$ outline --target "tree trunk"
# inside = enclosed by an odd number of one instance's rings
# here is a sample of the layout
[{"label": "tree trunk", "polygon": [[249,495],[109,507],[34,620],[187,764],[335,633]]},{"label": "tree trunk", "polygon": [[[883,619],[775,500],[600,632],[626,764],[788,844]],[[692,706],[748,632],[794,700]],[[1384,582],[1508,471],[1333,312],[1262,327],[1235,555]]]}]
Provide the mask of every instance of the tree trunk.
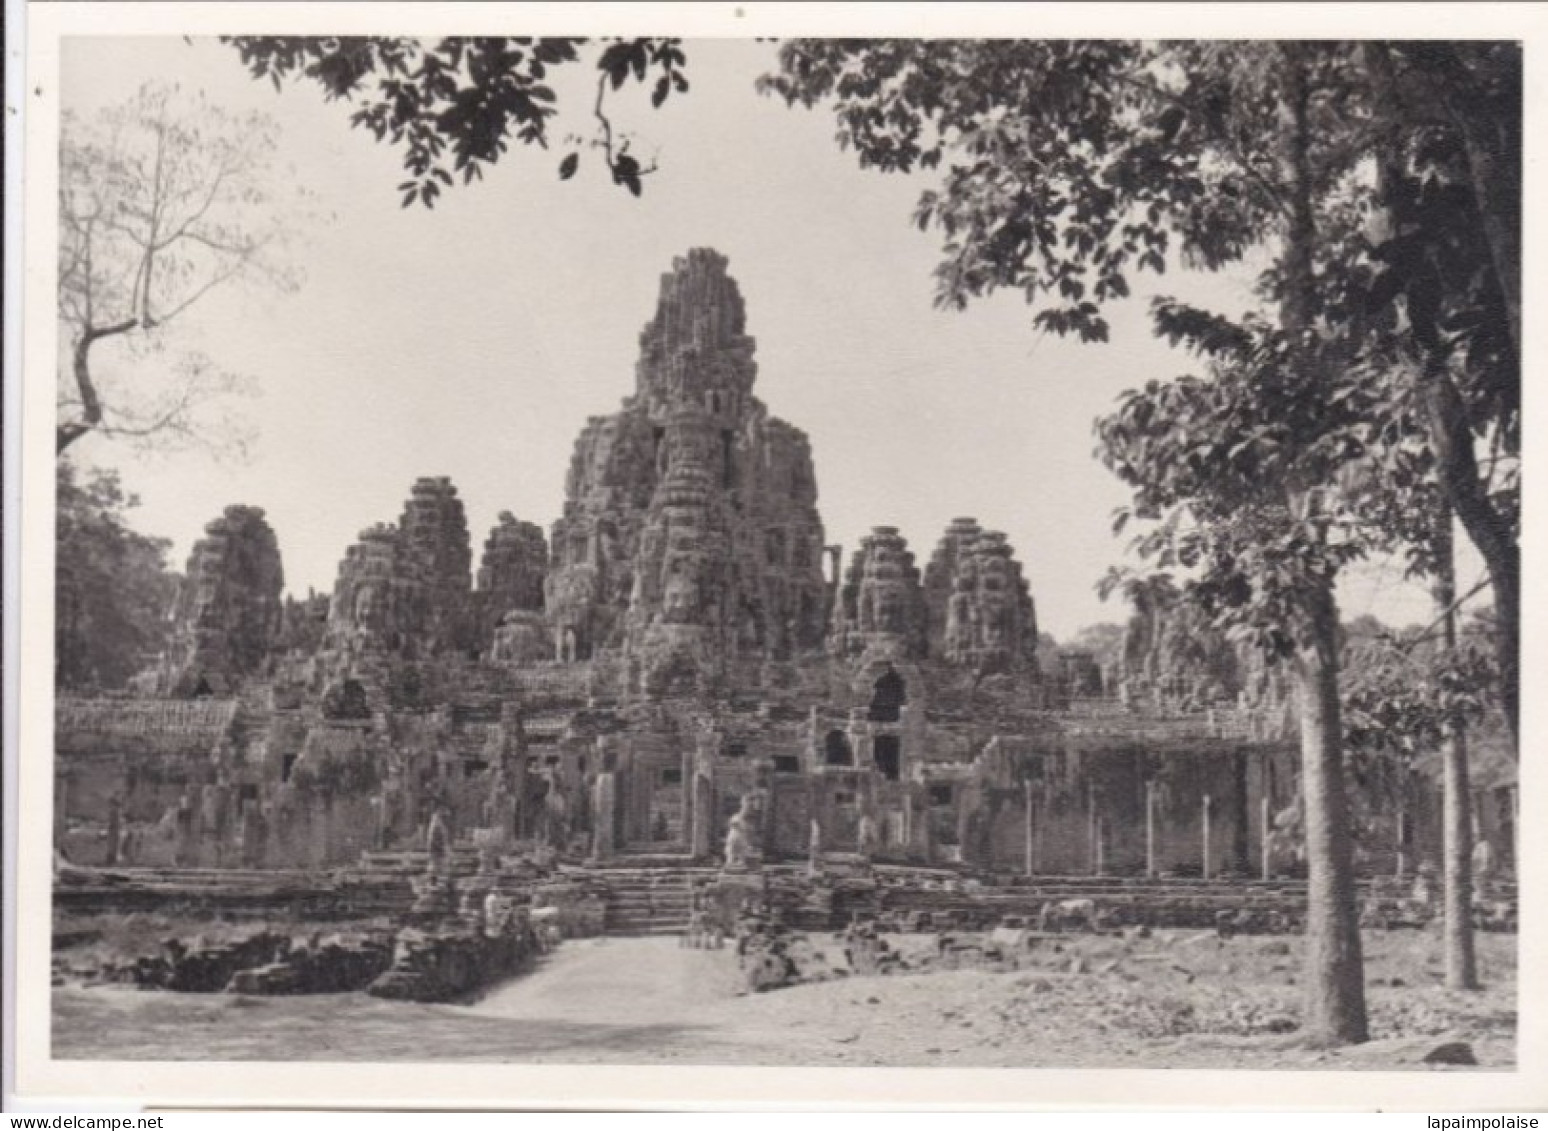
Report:
[{"label": "tree trunk", "polygon": [[1306,862],[1308,867],[1308,914],[1306,935],[1305,1008],[1303,1031],[1312,1042],[1331,1044],[1362,1042],[1368,1038],[1361,948],[1342,761],[1337,655],[1337,613],[1331,589],[1326,589],[1308,600],[1306,631],[1309,639],[1299,647],[1295,660],[1300,719]]},{"label": "tree trunk", "polygon": [[1520,547],[1509,523],[1495,508],[1480,477],[1465,407],[1439,350],[1430,348],[1425,353],[1423,398],[1432,445],[1435,449],[1439,474],[1447,501],[1483,558],[1495,597],[1496,624],[1492,635],[1501,682],[1502,707],[1515,749],[1519,749],[1519,693],[1520,573]]},{"label": "tree trunk", "polygon": [[91,374],[89,360],[92,347],[98,340],[127,333],[139,324],[135,319],[130,318],[106,327],[85,327],[72,348],[72,372],[81,402],[80,420],[61,423],[56,427],[56,456],[61,454],[78,439],[101,425],[104,413],[99,394]]},{"label": "tree trunk", "polygon": [[[1305,1011],[1302,1033],[1312,1042],[1334,1044],[1361,1042],[1368,1038],[1361,949],[1344,778],[1338,676],[1337,611],[1331,575],[1306,592],[1301,601],[1294,666],[1299,701],[1308,903],[1305,957]],[[1280,265],[1284,288],[1278,313],[1297,387],[1314,396],[1317,361],[1314,356],[1316,283],[1312,256],[1317,238],[1310,153],[1309,92],[1302,43],[1282,43],[1279,48],[1283,80],[1280,139],[1289,213]],[[1291,486],[1288,501],[1291,513],[1312,513],[1312,492]]]},{"label": "tree trunk", "polygon": [[[1446,986],[1455,989],[1478,989],[1478,983],[1471,912],[1473,883],[1472,866],[1473,845],[1467,738],[1464,722],[1455,719],[1443,744],[1443,792],[1444,923]],[[1436,532],[1437,579],[1434,589],[1436,602],[1442,612],[1444,655],[1449,661],[1456,653],[1456,585],[1450,508],[1442,506],[1438,518]]]}]

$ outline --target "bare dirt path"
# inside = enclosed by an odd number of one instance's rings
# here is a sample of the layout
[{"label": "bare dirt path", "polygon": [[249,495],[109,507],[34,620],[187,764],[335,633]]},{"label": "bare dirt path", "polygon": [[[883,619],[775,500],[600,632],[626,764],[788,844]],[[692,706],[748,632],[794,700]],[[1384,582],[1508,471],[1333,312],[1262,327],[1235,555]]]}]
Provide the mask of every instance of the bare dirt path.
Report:
[{"label": "bare dirt path", "polygon": [[967,969],[888,977],[850,977],[758,994],[741,994],[734,952],[681,949],[674,938],[613,938],[567,941],[531,971],[468,1005],[420,1005],[349,994],[275,998],[65,987],[54,989],[53,1054],[66,1059],[446,1061],[522,1063],[806,1066],[1420,1068],[1419,1056],[1442,1040],[1465,1039],[1484,1068],[1508,1068],[1515,1058],[1515,937],[1483,935],[1479,941],[1486,990],[1473,995],[1440,988],[1439,939],[1419,932],[1380,932],[1367,936],[1367,979],[1376,1042],[1327,1052],[1298,1047],[1294,1034],[1260,1033],[1264,1018],[1294,1015],[1299,1003],[1299,940],[1241,938],[1227,943],[1201,932],[1185,932],[1136,943],[1075,937],[1033,969]]},{"label": "bare dirt path", "polygon": [[538,970],[498,988],[471,1008],[480,1015],[529,1022],[557,1021],[590,1024],[708,1024],[717,1020],[714,1006],[734,996],[737,979],[736,963],[732,949],[711,951],[681,947],[675,938],[576,939],[544,958]]}]

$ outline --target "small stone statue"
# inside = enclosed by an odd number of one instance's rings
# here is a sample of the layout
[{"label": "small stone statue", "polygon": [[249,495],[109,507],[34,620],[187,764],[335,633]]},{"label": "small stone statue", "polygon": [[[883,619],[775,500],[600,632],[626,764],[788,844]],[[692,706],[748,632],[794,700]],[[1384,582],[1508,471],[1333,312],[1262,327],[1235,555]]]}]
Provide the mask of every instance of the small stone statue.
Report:
[{"label": "small stone statue", "polygon": [[808,875],[815,876],[821,872],[822,864],[822,832],[820,822],[814,817],[810,825]]},{"label": "small stone statue", "polygon": [[857,853],[864,859],[869,860],[875,851],[877,838],[875,821],[869,813],[863,813],[859,820],[857,834]]},{"label": "small stone statue", "polygon": [[748,843],[743,815],[740,811],[730,818],[725,843],[725,869],[737,871],[745,870],[747,866]]},{"label": "small stone statue", "polygon": [[450,852],[450,836],[442,807],[437,807],[431,817],[427,827],[425,843],[429,859],[428,870],[437,873],[442,871]]}]

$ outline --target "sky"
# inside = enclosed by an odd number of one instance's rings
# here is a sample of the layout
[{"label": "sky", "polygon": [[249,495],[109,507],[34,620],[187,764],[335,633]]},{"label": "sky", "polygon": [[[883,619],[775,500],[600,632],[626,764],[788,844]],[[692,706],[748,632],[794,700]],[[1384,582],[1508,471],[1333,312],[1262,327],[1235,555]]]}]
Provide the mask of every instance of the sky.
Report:
[{"label": "sky", "polygon": [[[305,186],[321,219],[298,229],[292,259],[305,281],[294,294],[232,289],[214,292],[167,332],[249,378],[256,394],[233,405],[257,437],[244,460],[197,451],[146,455],[94,436],[77,444],[80,459],[116,468],[140,501],[134,525],[171,540],[179,569],[205,524],[231,502],[263,506],[279,540],[289,593],[330,590],[346,547],[371,523],[396,520],[416,477],[449,475],[466,503],[475,557],[501,510],[548,527],[559,514],[573,444],[588,416],[612,412],[633,389],[639,332],[653,314],[660,277],[690,247],[712,246],[728,256],[757,345],[757,394],[772,412],[811,436],[826,537],[850,550],[873,525],[898,526],[922,565],[952,518],[967,515],[1008,534],[1030,582],[1042,628],[1063,640],[1089,622],[1122,620],[1126,611],[1097,597],[1094,583],[1124,553],[1110,520],[1128,493],[1094,456],[1092,424],[1124,390],[1191,370],[1189,359],[1150,337],[1145,313],[1151,295],[1170,294],[1232,313],[1250,305],[1245,274],[1144,276],[1133,298],[1110,309],[1111,342],[1092,346],[1036,332],[1021,296],[996,295],[961,312],[935,310],[933,276],[942,237],[911,225],[912,205],[936,175],[888,176],[862,169],[835,144],[832,118],[757,95],[752,80],[772,66],[772,45],[724,40],[688,42],[690,93],[652,111],[644,88],[630,88],[610,105],[616,128],[634,133],[633,152],[658,160],[639,200],[608,182],[594,154],[567,183],[555,173],[562,152],[516,147],[479,183],[446,191],[434,210],[399,208],[400,154],[348,125],[349,105],[324,102],[315,85],[275,89],[249,79],[233,50],[208,39],[143,38],[67,40],[62,60],[63,105],[88,116],[131,96],[145,81],[170,77],[227,108],[268,112],[280,126],[276,184]],[[1398,624],[1430,620],[1430,598],[1388,560],[1356,571],[1340,594],[1346,617],[1371,613]],[[590,130],[590,65],[554,82],[564,113],[556,133]],[[1459,565],[1464,590],[1482,572],[1470,556]],[[99,347],[98,367],[111,381],[115,355]]]}]

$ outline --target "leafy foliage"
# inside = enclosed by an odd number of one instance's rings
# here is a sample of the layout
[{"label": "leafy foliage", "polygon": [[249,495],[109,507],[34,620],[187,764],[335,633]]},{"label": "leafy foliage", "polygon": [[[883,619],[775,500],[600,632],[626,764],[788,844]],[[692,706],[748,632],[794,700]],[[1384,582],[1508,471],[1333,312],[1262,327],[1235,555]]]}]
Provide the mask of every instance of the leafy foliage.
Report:
[{"label": "leafy foliage", "polygon": [[150,662],[168,640],[168,614],[179,580],[165,565],[170,541],[142,536],[128,525],[128,513],[138,501],[124,493],[115,472],[80,473],[68,460],[57,463],[57,524],[55,670],[58,687],[73,690],[111,690],[121,688]]},{"label": "leafy foliage", "polygon": [[[1469,204],[1465,133],[1456,121],[1486,122],[1520,96],[1508,45],[1386,45],[1403,69],[1400,107],[1384,100],[1367,46],[1334,42],[1310,44],[796,40],[782,44],[778,70],[759,86],[795,106],[831,105],[841,146],[855,151],[861,166],[889,173],[941,167],[941,184],[921,194],[915,220],[944,236],[937,299],[953,307],[1003,287],[1023,291],[1041,328],[1098,342],[1108,335],[1100,307],[1128,294],[1135,273],[1163,271],[1170,258],[1217,269],[1263,247],[1277,252],[1257,287],[1268,310],[1295,313],[1296,332],[1261,319],[1234,320],[1163,297],[1151,305],[1156,333],[1209,363],[1208,375],[1152,385],[1126,399],[1100,432],[1116,471],[1137,487],[1137,505],[1122,516],[1159,522],[1137,545],[1161,570],[1206,571],[1188,591],[1231,619],[1282,620],[1298,587],[1326,585],[1365,546],[1406,551],[1414,572],[1426,573],[1426,529],[1444,485],[1402,314],[1409,291],[1466,357],[1485,362],[1467,390],[1477,431],[1496,445],[1494,498],[1512,514],[1518,378],[1494,388],[1507,320],[1479,309],[1503,289],[1488,282],[1479,206]],[[1400,228],[1381,233],[1374,155],[1382,135],[1401,134],[1411,207]],[[1283,655],[1290,635],[1264,630],[1258,642]],[[1286,149],[1292,100],[1300,120],[1294,162]],[[1285,257],[1293,243],[1304,265]]]},{"label": "leafy foliage", "polygon": [[[547,84],[552,69],[580,62],[587,40],[578,38],[448,37],[427,41],[401,37],[286,37],[226,36],[253,77],[271,81],[277,90],[292,79],[317,83],[327,100],[360,100],[350,123],[401,150],[407,179],[398,186],[404,207],[419,203],[431,209],[444,188],[479,179],[508,152],[512,143],[548,149],[559,112],[558,94]],[[628,138],[615,138],[611,119],[604,112],[604,96],[634,82],[651,85],[651,105],[659,109],[674,92],[687,93],[686,56],[678,38],[632,38],[609,42],[596,57],[597,95],[593,113],[600,131],[593,143],[602,150],[611,180],[639,197],[642,178],[655,170],[630,154]],[[579,169],[580,151],[570,151],[559,163],[559,178],[568,180]]]},{"label": "leafy foliage", "polygon": [[962,308],[970,298],[1011,287],[1042,306],[1033,319],[1040,328],[1104,342],[1109,331],[1099,305],[1128,295],[1133,271],[1164,272],[1171,235],[1162,218],[1197,206],[1207,188],[1196,151],[1175,144],[1181,118],[1165,111],[1152,72],[1158,55],[1153,47],[1119,41],[796,40],[782,45],[779,72],[760,79],[760,89],[806,107],[832,102],[841,147],[854,149],[862,166],[895,173],[945,165],[942,186],[922,193],[914,217],[921,230],[936,228],[944,234],[943,260],[936,272],[939,304]]},{"label": "leafy foliage", "polygon": [[1345,650],[1347,676],[1343,688],[1345,737],[1349,750],[1359,756],[1394,755],[1405,761],[1434,750],[1455,730],[1476,724],[1497,701],[1498,673],[1483,639],[1468,640],[1453,654],[1437,646],[1434,636],[1420,629],[1350,640]]}]

